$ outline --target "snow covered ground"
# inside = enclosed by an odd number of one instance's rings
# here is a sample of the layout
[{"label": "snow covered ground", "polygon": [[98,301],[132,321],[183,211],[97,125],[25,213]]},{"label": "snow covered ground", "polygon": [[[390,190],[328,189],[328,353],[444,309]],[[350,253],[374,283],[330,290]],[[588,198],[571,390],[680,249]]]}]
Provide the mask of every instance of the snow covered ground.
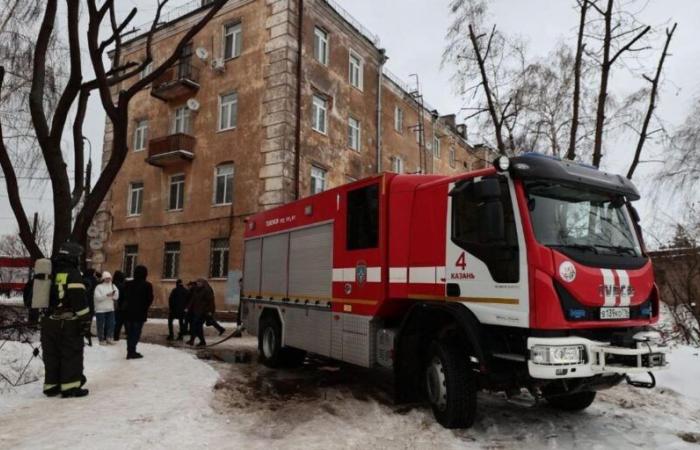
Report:
[{"label": "snow covered ground", "polygon": [[[323,449],[344,448],[567,448],[598,449],[655,448],[699,448],[692,440],[700,441],[700,351],[679,346],[671,356],[672,369],[659,375],[659,388],[650,391],[621,386],[600,394],[592,407],[580,414],[566,414],[545,407],[510,402],[500,395],[481,393],[478,421],[471,430],[445,430],[435,423],[428,408],[391,405],[385,379],[371,371],[311,359],[300,369],[274,372],[255,363],[233,363],[234,354],[255,353],[255,338],[233,339],[216,349],[195,352],[178,343],[171,347],[143,343],[140,349],[145,359],[125,361],[124,343],[110,347],[98,346],[86,349],[86,373],[91,395],[82,399],[43,398],[40,382],[0,391],[0,449],[102,448],[109,449],[250,448],[254,449],[287,448]],[[145,339],[164,344],[162,322],[149,325]],[[19,344],[12,343],[0,352],[14,353],[19,357]],[[40,376],[40,364],[32,372]]]}]

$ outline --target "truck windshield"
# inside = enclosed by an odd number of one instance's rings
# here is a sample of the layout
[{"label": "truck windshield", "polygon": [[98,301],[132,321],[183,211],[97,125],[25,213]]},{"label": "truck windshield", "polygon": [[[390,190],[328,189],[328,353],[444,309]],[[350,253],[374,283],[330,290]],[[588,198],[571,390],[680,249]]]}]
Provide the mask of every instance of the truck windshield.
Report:
[{"label": "truck windshield", "polygon": [[547,246],[555,248],[559,247],[575,249],[584,252],[609,255],[641,256],[641,250],[631,225],[629,216],[624,203],[620,197],[592,192],[565,185],[537,182],[531,182],[526,185],[528,197],[528,205],[535,234],[538,241]]}]

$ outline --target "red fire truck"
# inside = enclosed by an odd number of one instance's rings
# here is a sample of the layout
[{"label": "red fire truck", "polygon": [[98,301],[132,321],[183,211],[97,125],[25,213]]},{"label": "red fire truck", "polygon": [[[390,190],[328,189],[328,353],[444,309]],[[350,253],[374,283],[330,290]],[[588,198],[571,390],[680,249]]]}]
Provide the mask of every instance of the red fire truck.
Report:
[{"label": "red fire truck", "polygon": [[[397,401],[429,401],[438,422],[447,428],[471,426],[476,412],[477,389],[515,393],[526,387],[535,397],[564,410],[581,410],[592,404],[597,391],[625,381],[639,387],[654,387],[653,371],[666,366],[665,349],[649,326],[658,321],[659,297],[650,260],[644,250],[638,215],[630,203],[640,197],[630,180],[588,166],[535,154],[496,159],[493,167],[456,176],[383,174],[346,185],[249,217],[246,228],[241,319],[247,330],[258,336],[260,359],[270,367],[300,363],[307,352],[366,367],[392,369]],[[630,378],[636,374],[648,374],[650,381]]]}]

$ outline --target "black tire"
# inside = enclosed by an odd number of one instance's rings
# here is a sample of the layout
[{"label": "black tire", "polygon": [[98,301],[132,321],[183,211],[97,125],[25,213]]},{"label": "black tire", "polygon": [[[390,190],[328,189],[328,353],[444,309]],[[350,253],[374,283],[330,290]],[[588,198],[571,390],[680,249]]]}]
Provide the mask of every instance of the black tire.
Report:
[{"label": "black tire", "polygon": [[430,346],[425,367],[425,384],[427,395],[437,422],[446,428],[468,428],[474,423],[476,412],[476,379],[469,366],[467,353],[454,344],[447,342],[434,341]]},{"label": "black tire", "polygon": [[545,395],[547,402],[553,407],[560,410],[573,412],[585,410],[587,408],[592,404],[596,396],[596,391],[585,391],[583,392],[578,392],[569,394],[550,396]]},{"label": "black tire", "polygon": [[294,348],[282,347],[281,343],[282,331],[281,323],[277,317],[268,314],[261,318],[258,331],[258,348],[260,361],[266,366],[271,368],[290,367],[301,365],[305,358],[306,352]]}]

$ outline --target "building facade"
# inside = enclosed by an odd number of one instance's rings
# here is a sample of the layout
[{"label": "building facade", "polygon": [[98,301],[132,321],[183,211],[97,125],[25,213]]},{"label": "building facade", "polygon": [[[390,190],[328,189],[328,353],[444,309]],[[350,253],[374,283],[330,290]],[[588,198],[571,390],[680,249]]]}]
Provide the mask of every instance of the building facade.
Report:
[{"label": "building facade", "polygon": [[[386,55],[373,36],[335,4],[325,0],[230,0],[184,50],[178,63],[132,99],[129,112],[129,154],[90,231],[91,260],[96,268],[131,273],[135,264],[145,264],[156,289],[157,304],[164,306],[176,279],[207,278],[214,289],[220,308],[237,289],[242,262],[242,237],[245,218],[255,212],[383,171],[434,173],[455,173],[483,166],[487,151],[467,145],[465,127],[455,123],[454,115],[441,116],[425,104],[423,98],[385,70]],[[186,12],[161,26],[152,39],[152,53],[156,62],[166,59],[181,37],[207,10],[194,3]],[[122,44],[122,58],[139,62],[145,57],[145,36],[138,36]],[[112,130],[107,122],[103,161],[107,159]]]}]

